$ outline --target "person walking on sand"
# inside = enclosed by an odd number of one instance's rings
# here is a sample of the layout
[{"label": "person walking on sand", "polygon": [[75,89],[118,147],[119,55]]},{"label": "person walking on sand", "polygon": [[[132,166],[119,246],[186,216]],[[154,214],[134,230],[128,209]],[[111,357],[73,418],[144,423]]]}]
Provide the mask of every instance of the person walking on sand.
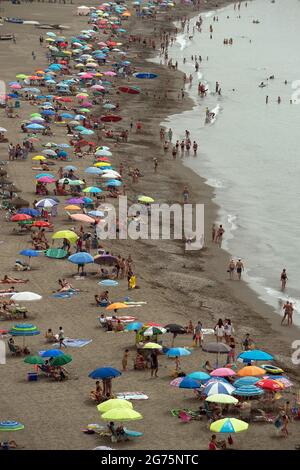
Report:
[{"label": "person walking on sand", "polygon": [[158,160],[156,157],[153,159],[154,165],[154,173],[157,173],[158,164]]},{"label": "person walking on sand", "polygon": [[236,263],[236,268],[238,279],[239,280],[241,280],[242,271],[244,271],[244,266],[241,260],[242,259],[238,259],[238,261]]},{"label": "person walking on sand", "polygon": [[236,267],[234,260],[232,259],[230,262],[228,267],[228,271],[227,271],[229,274],[229,279],[232,280],[234,279],[234,274]]},{"label": "person walking on sand", "polygon": [[286,301],[286,302],[283,306],[284,315],[282,321],[281,320],[281,325],[283,325],[286,318],[287,318],[287,322],[289,318],[289,313],[290,305],[289,301]]},{"label": "person walking on sand", "polygon": [[201,321],[198,321],[197,325],[195,326],[194,333],[194,342],[195,346],[199,345],[200,348],[202,345],[202,325]]},{"label": "person walking on sand", "polygon": [[58,337],[59,343],[59,345],[60,349],[63,345],[66,348],[67,347],[65,343],[64,342],[64,331],[62,327],[59,327]]},{"label": "person walking on sand", "polygon": [[183,190],[183,202],[186,203],[188,202],[189,198],[189,191],[186,185]]},{"label": "person walking on sand", "polygon": [[158,377],[158,362],[157,353],[154,349],[153,351],[150,355],[150,361],[151,373],[151,377]]},{"label": "person walking on sand", "polygon": [[281,274],[281,290],[284,291],[286,287],[286,283],[288,279],[286,271],[286,269],[283,269],[282,273]]},{"label": "person walking on sand", "polygon": [[128,369],[128,363],[129,351],[130,350],[126,349],[123,356],[122,363],[122,367],[123,371],[127,371]]},{"label": "person walking on sand", "polygon": [[218,229],[216,233],[215,242],[217,244],[221,247],[223,236],[225,232],[224,228],[223,228],[222,224],[221,224]]}]

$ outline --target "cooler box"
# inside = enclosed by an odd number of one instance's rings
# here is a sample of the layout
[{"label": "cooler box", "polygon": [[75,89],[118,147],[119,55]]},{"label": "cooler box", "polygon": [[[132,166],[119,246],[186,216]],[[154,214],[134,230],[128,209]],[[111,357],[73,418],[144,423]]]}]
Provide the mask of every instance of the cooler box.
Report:
[{"label": "cooler box", "polygon": [[31,372],[33,373],[28,373],[28,381],[37,381],[38,379],[38,374],[35,372]]}]

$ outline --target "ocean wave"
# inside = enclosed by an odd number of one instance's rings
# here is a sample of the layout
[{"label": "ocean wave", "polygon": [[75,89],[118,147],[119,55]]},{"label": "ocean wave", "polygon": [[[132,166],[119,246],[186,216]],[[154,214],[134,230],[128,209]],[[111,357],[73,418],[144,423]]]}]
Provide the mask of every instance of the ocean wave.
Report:
[{"label": "ocean wave", "polygon": [[209,178],[206,180],[206,184],[212,187],[217,188],[224,188],[224,185],[222,181],[214,178]]},{"label": "ocean wave", "polygon": [[292,303],[294,308],[294,312],[298,314],[300,313],[300,299],[293,297],[290,296],[285,292],[280,291],[269,287],[265,287],[264,289],[269,296],[277,299],[280,306],[282,307],[284,303],[288,301]]}]

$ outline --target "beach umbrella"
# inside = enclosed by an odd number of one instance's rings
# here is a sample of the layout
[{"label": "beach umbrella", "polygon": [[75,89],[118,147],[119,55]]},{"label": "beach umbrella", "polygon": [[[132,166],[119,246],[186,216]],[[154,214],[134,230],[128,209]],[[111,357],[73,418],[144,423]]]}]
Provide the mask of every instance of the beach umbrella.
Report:
[{"label": "beach umbrella", "polygon": [[227,404],[236,404],[238,403],[238,399],[235,398],[230,395],[226,394],[212,394],[214,395],[209,395],[205,400],[205,401],[214,403]]},{"label": "beach umbrella", "polygon": [[42,296],[36,293],[23,291],[24,292],[18,292],[12,295],[11,300],[13,300],[17,302],[32,301],[42,300]]},{"label": "beach umbrella", "polygon": [[117,399],[110,399],[101,404],[97,405],[97,408],[100,413],[104,413],[113,409],[117,409],[126,408],[132,409],[133,407],[132,403],[129,401],[125,399],[121,399],[115,398]]},{"label": "beach umbrella", "polygon": [[249,425],[245,422],[237,419],[235,418],[225,418],[216,421],[212,423],[210,427],[210,431],[218,433],[234,433],[241,432],[247,430]]},{"label": "beach umbrella", "polygon": [[166,330],[171,333],[176,334],[184,334],[186,333],[186,329],[182,326],[177,324],[169,324],[165,326]]},{"label": "beach umbrella", "polygon": [[76,171],[77,169],[77,167],[76,166],[68,165],[64,167],[64,170],[67,171]]},{"label": "beach umbrella", "polygon": [[248,366],[244,367],[237,372],[237,374],[239,377],[252,376],[260,376],[265,375],[265,370],[256,366]]},{"label": "beach umbrella", "polygon": [[73,214],[70,216],[73,220],[85,223],[90,223],[90,224],[95,222],[93,218],[88,216],[89,215],[83,214]]},{"label": "beach umbrella", "polygon": [[139,413],[130,408],[126,407],[126,408],[122,407],[124,408],[118,408],[112,409],[104,413],[101,417],[102,419],[110,421],[129,421],[138,420],[143,418],[143,416]]},{"label": "beach umbrella", "polygon": [[75,205],[71,205],[73,204],[65,206],[64,210],[65,209],[67,211],[75,210],[76,211],[81,209],[79,206]]},{"label": "beach umbrella", "polygon": [[149,342],[147,343],[143,346],[143,349],[148,349],[152,350],[150,349],[157,350],[155,349],[161,350],[162,348],[162,346],[156,343]]},{"label": "beach umbrella", "polygon": [[34,250],[29,249],[25,249],[19,252],[19,254],[23,256],[27,256],[29,259],[29,264],[30,262],[31,257],[37,257],[39,256],[39,252]]},{"label": "beach umbrella", "polygon": [[104,149],[100,149],[96,151],[95,156],[104,157],[112,157],[112,153],[108,150]]},{"label": "beach umbrella", "polygon": [[250,397],[254,396],[258,396],[263,395],[264,391],[260,388],[255,385],[242,385],[238,387],[232,392],[233,395],[240,396]]},{"label": "beach umbrella", "polygon": [[84,198],[77,198],[73,197],[75,198],[71,198],[67,200],[68,205],[69,204],[73,204],[78,205],[76,204],[80,205],[85,203]]},{"label": "beach umbrella", "polygon": [[219,354],[228,354],[230,350],[230,347],[226,344],[219,342],[210,342],[212,343],[207,343],[202,346],[202,350],[206,352],[212,353],[216,353],[217,357],[216,358],[216,362],[218,366],[219,360]]},{"label": "beach umbrella", "polygon": [[89,253],[85,252],[78,252],[68,257],[68,261],[78,265],[82,265],[92,263],[94,262],[94,259]]},{"label": "beach umbrella", "polygon": [[264,379],[260,380],[254,385],[264,390],[275,392],[277,392],[285,388],[283,383],[281,383],[275,380],[269,379]]},{"label": "beach umbrella", "polygon": [[44,150],[41,152],[48,156],[50,156],[57,157],[57,153],[53,150],[50,149]]},{"label": "beach umbrella", "polygon": [[205,382],[210,379],[210,375],[204,372],[200,371],[196,371],[187,375],[187,377],[203,382]]},{"label": "beach umbrella", "polygon": [[94,261],[96,264],[103,265],[107,265],[111,266],[116,264],[118,261],[117,257],[110,255],[97,255],[96,257],[95,255]]},{"label": "beach umbrella", "polygon": [[38,179],[42,177],[47,176],[50,178],[55,178],[55,176],[50,173],[41,173],[37,175],[36,174],[35,178]]},{"label": "beach umbrella", "polygon": [[165,328],[161,327],[152,326],[143,331],[143,336],[156,336],[160,334],[163,334],[167,332]]},{"label": "beach umbrella", "polygon": [[126,331],[138,331],[143,325],[143,323],[139,322],[135,322],[128,324],[125,328]]},{"label": "beach umbrella", "polygon": [[142,196],[144,195],[138,197],[138,202],[147,203],[153,203],[154,201],[154,199],[150,197],[146,196]]},{"label": "beach umbrella", "polygon": [[205,386],[203,392],[205,395],[226,394],[231,395],[235,389],[232,385],[227,382],[215,381],[210,381],[209,383],[205,384]]},{"label": "beach umbrella", "polygon": [[260,379],[256,377],[252,376],[244,376],[246,377],[242,377],[236,380],[235,381],[233,384],[234,387],[238,388],[242,386],[255,385]]},{"label": "beach umbrella", "polygon": [[177,378],[170,382],[170,385],[178,388],[191,389],[198,389],[200,388],[200,384],[199,381],[197,381],[188,377],[179,377],[181,378]]},{"label": "beach umbrella", "polygon": [[54,367],[62,366],[67,364],[71,362],[72,361],[72,357],[70,355],[64,354],[59,356],[58,356],[51,360],[50,365]]},{"label": "beach umbrella", "polygon": [[22,430],[24,429],[24,425],[16,421],[8,420],[6,421],[0,421],[0,431],[3,432],[11,432],[15,431]]},{"label": "beach umbrella", "polygon": [[102,172],[103,171],[99,168],[97,167],[89,167],[84,170],[86,172],[84,173],[93,174],[101,174]]},{"label": "beach umbrella", "polygon": [[54,183],[56,182],[55,178],[50,178],[46,176],[47,177],[42,177],[38,179],[39,182],[47,184]]},{"label": "beach umbrella", "polygon": [[35,206],[40,208],[49,209],[58,204],[59,203],[55,200],[51,198],[46,198],[39,201],[35,204]]},{"label": "beach umbrella", "polygon": [[185,348],[177,347],[179,348],[170,348],[166,353],[167,356],[170,357],[178,357],[187,356],[191,354],[191,353],[192,352]]},{"label": "beach umbrella", "polygon": [[18,222],[30,220],[32,219],[32,217],[26,214],[15,214],[17,215],[13,215],[10,220],[13,222]]},{"label": "beach umbrella", "polygon": [[41,357],[46,358],[55,358],[60,356],[64,356],[64,352],[58,349],[50,349],[45,351],[44,350],[41,354],[40,352]]},{"label": "beach umbrella", "polygon": [[88,214],[89,216],[98,218],[100,217],[104,217],[105,215],[103,211],[95,210],[91,210],[93,211],[89,211]]},{"label": "beach umbrella", "polygon": [[237,357],[244,360],[255,361],[259,361],[272,360],[273,358],[273,356],[266,352],[261,350],[251,350],[247,351],[244,351]]},{"label": "beach umbrella", "polygon": [[13,336],[23,337],[23,347],[25,347],[25,337],[38,335],[41,333],[40,332],[35,325],[31,324],[16,324],[9,330],[9,334]]},{"label": "beach umbrella", "polygon": [[103,115],[105,116],[101,116],[100,120],[103,122],[118,122],[122,120],[122,118],[121,116],[113,115]]},{"label": "beach umbrella", "polygon": [[107,187],[117,187],[122,185],[122,182],[118,180],[114,180],[114,179],[109,181],[104,185]]},{"label": "beach umbrella", "polygon": [[236,374],[232,369],[224,367],[225,368],[218,368],[213,371],[212,371],[210,375],[213,377],[224,377],[236,375]]},{"label": "beach umbrella", "polygon": [[39,356],[28,356],[24,359],[24,363],[27,363],[33,365],[42,365],[44,364],[44,360]]},{"label": "beach umbrella", "polygon": [[112,367],[103,367],[96,369],[90,373],[89,372],[89,377],[93,379],[109,379],[117,377],[121,375],[121,372],[118,370]]},{"label": "beach umbrella", "polygon": [[84,193],[89,193],[93,194],[100,193],[103,191],[100,188],[92,186],[93,187],[88,187],[84,189],[83,190]]},{"label": "beach umbrella", "polygon": [[109,279],[106,279],[101,281],[97,284],[107,287],[115,287],[119,285],[119,283],[117,281]]},{"label": "beach umbrella", "polygon": [[38,156],[33,157],[32,160],[35,161],[43,161],[47,159],[43,156],[38,155]]},{"label": "beach umbrella", "polygon": [[76,243],[78,236],[75,232],[68,230],[63,230],[56,232],[52,237],[52,239],[66,239],[71,243]]},{"label": "beach umbrella", "polygon": [[106,310],[114,310],[128,308],[130,307],[126,304],[121,302],[117,302],[110,304],[107,308],[106,306]]},{"label": "beach umbrella", "polygon": [[45,126],[39,124],[33,123],[34,124],[30,124],[26,125],[26,128],[32,130],[41,130],[45,129]]}]

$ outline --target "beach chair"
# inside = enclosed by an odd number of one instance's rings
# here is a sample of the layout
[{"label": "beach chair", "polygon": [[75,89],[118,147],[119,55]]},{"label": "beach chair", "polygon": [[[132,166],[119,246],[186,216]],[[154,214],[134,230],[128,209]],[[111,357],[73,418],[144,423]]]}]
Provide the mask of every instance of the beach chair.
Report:
[{"label": "beach chair", "polygon": [[8,347],[10,351],[13,356],[18,356],[22,354],[22,351],[17,349],[17,348],[10,343],[8,341]]}]

